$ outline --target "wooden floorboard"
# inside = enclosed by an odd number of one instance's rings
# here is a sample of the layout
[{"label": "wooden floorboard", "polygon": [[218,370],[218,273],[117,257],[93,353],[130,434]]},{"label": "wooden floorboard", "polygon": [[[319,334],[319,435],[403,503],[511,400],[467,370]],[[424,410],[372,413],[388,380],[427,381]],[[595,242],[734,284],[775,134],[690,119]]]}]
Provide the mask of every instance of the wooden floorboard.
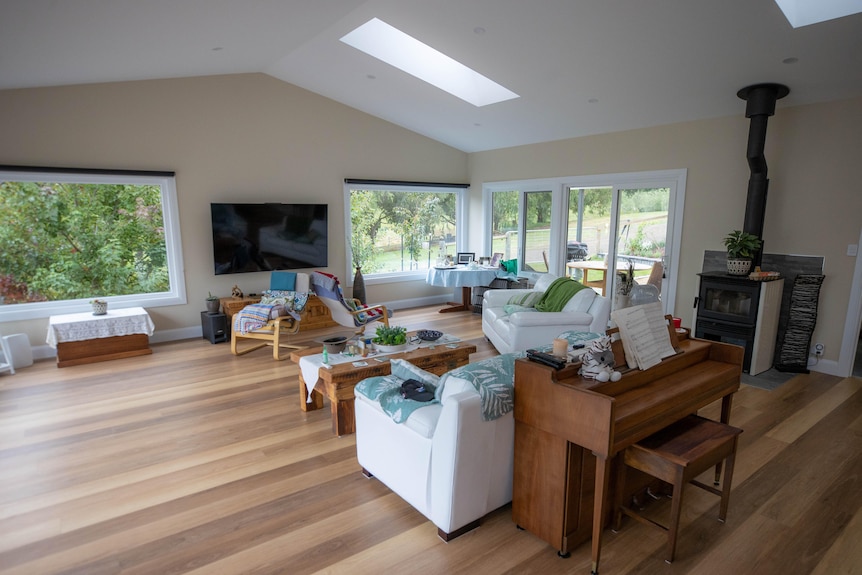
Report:
[{"label": "wooden floorboard", "polygon": [[[353,436],[332,436],[329,408],[305,413],[299,409],[298,367],[289,361],[274,361],[268,348],[234,358],[228,346],[199,339],[153,345],[153,355],[60,369],[50,360],[0,377],[0,574],[306,574],[321,573],[526,574],[589,573],[590,549],[584,544],[563,560],[547,544],[512,524],[510,505],[492,513],[479,528],[447,544],[438,539],[434,525],[379,482],[360,475]],[[619,533],[606,533],[603,547],[602,574],[862,574],[862,380],[813,373],[798,375],[772,392],[745,385],[735,397],[731,423],[743,428],[727,522],[717,523],[718,498],[696,489],[687,490],[676,562],[664,564],[664,535],[643,525],[627,521]],[[440,314],[434,307],[397,311],[394,323],[411,329],[428,328],[453,333],[478,346],[472,361],[497,354],[482,335],[480,316],[469,313]],[[344,329],[331,328],[292,335],[292,343],[309,345]],[[647,512],[659,518],[669,511],[668,499],[648,503]],[[702,411],[717,418],[717,404]]]}]

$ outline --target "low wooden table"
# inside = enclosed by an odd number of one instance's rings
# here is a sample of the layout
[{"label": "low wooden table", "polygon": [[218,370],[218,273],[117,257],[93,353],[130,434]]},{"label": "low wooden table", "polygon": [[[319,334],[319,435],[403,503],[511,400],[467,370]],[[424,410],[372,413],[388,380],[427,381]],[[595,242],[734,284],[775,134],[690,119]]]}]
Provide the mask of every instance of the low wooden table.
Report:
[{"label": "low wooden table", "polygon": [[119,309],[111,309],[106,314],[97,316],[90,313],[80,313],[51,316],[49,320],[47,343],[57,349],[57,367],[66,367],[137,356],[151,354],[148,337],[153,333],[154,326],[147,312],[141,307]]},{"label": "low wooden table", "polygon": [[[367,377],[387,375],[391,373],[390,360],[395,359],[404,359],[422,369],[438,375],[469,363],[469,355],[477,351],[476,345],[460,342],[451,344],[440,344],[433,347],[421,347],[412,351],[364,358],[357,356],[355,361],[365,361],[369,365],[355,368],[352,362],[342,363],[319,369],[319,378],[312,392],[310,403],[306,382],[300,370],[299,376],[300,408],[304,411],[310,411],[322,408],[324,395],[329,399],[332,416],[332,430],[338,436],[355,433],[354,386]],[[291,352],[290,359],[298,364],[303,357],[322,354],[324,348],[316,347]],[[374,357],[388,358],[389,361],[377,362]]]}]

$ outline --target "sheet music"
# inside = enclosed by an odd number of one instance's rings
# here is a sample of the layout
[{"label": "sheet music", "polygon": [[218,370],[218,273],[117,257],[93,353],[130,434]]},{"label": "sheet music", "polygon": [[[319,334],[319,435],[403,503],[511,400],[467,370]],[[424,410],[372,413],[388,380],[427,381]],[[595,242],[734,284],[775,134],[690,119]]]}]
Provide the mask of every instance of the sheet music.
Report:
[{"label": "sheet music", "polygon": [[666,320],[663,315],[660,302],[613,311],[612,318],[619,328],[620,333],[629,366],[645,370],[660,363],[663,358],[672,356],[676,353],[671,344],[667,328]]}]

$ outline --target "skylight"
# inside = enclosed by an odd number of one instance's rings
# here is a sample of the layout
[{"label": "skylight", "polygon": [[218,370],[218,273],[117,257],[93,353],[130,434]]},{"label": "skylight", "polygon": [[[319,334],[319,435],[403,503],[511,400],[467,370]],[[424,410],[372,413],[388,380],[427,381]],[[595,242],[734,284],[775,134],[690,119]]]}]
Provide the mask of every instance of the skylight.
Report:
[{"label": "skylight", "polygon": [[457,61],[382,21],[374,18],[341,38],[341,41],[478,107],[484,106],[520,97],[518,95]]},{"label": "skylight", "polygon": [[862,11],[862,0],[775,0],[787,19],[794,28],[800,27],[846,16]]}]

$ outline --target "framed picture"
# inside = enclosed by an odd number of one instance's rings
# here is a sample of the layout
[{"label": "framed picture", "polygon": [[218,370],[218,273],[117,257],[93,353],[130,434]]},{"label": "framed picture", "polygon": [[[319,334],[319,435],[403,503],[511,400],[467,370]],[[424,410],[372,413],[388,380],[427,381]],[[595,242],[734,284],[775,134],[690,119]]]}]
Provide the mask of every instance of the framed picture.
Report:
[{"label": "framed picture", "polygon": [[468,264],[474,261],[475,257],[475,253],[471,252],[458,252],[457,255],[457,264]]},{"label": "framed picture", "polygon": [[500,264],[502,260],[503,254],[498,252],[499,253],[494,253],[490,263],[490,266],[494,267],[498,267]]}]

